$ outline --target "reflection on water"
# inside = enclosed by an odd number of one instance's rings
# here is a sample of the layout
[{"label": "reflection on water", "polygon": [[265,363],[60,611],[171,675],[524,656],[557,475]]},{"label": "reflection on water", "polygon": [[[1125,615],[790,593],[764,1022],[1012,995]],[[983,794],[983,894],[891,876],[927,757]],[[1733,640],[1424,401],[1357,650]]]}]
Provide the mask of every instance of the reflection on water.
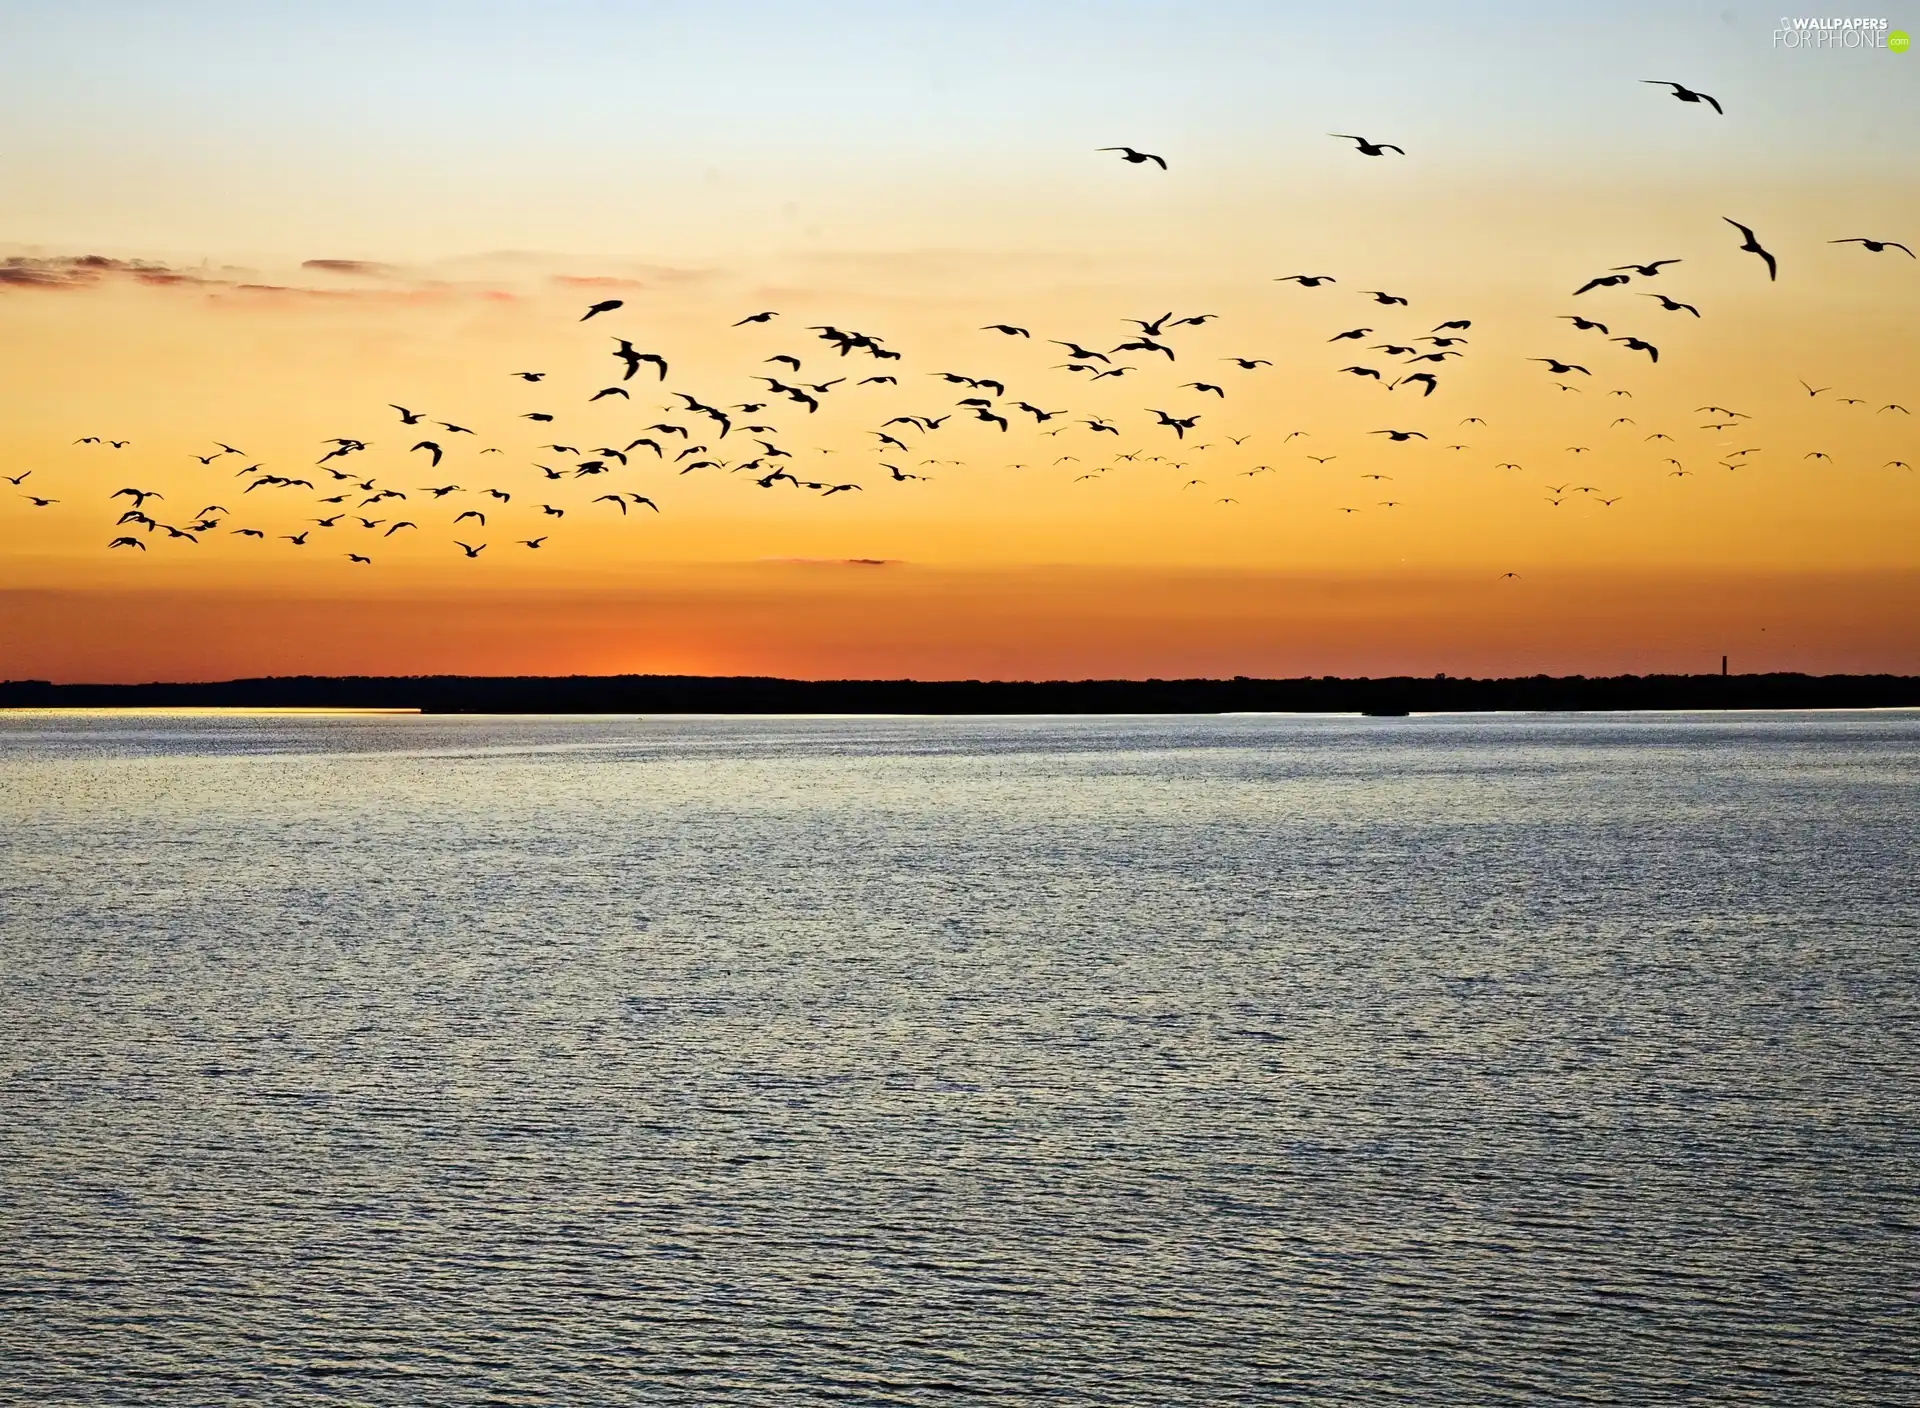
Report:
[{"label": "reflection on water", "polygon": [[1889,1403],[1919,1398],[1920,1154],[1920,718],[1898,715],[1620,719],[598,720],[252,717],[0,718],[0,1400],[28,1403],[1276,1403]]}]

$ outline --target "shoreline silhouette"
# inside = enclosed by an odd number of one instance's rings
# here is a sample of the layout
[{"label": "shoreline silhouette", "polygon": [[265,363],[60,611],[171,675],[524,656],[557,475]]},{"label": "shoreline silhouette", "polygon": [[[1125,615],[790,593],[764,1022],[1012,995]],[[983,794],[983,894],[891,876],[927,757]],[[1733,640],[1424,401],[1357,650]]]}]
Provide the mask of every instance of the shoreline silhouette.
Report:
[{"label": "shoreline silhouette", "polygon": [[0,681],[0,709],[233,708],[412,709],[435,714],[875,714],[969,715],[1323,713],[1393,716],[1417,713],[1875,709],[1920,707],[1920,675],[1712,674],[1689,675],[1547,676],[1484,678],[1438,676],[1020,681],[875,679],[801,680],[751,676],[280,676],[210,682],[60,683],[38,680]]}]

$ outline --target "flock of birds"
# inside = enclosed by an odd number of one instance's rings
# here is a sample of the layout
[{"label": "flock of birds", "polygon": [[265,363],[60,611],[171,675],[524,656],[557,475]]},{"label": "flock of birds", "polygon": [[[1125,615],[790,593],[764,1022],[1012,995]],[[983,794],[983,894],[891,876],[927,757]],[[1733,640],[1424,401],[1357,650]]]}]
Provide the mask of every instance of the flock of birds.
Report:
[{"label": "flock of birds", "polygon": [[[370,566],[395,535],[445,534],[448,550],[473,561],[492,550],[540,551],[581,514],[651,518],[664,512],[656,497],[624,486],[641,468],[734,476],[762,490],[833,497],[863,492],[874,475],[892,487],[931,480],[929,470],[966,463],[922,454],[950,420],[990,427],[1001,435],[1020,422],[1077,450],[1139,432],[1164,438],[1097,463],[1067,452],[1053,458],[1076,482],[1095,481],[1129,464],[1188,469],[1215,446],[1202,422],[1272,359],[1236,353],[1211,360],[1218,368],[1166,386],[1193,366],[1181,333],[1215,322],[1219,314],[1167,312],[1133,320],[1122,338],[1036,338],[1032,329],[1012,322],[988,323],[980,334],[1062,349],[1047,390],[1014,388],[1004,375],[914,367],[879,334],[825,324],[807,327],[812,352],[775,351],[726,398],[666,388],[673,367],[667,356],[615,331],[604,385],[562,389],[544,370],[510,371],[540,404],[516,416],[551,435],[530,465],[515,467],[474,428],[398,402],[389,404],[409,468],[365,469],[376,443],[362,434],[331,437],[313,464],[282,474],[222,440],[192,457],[226,487],[172,500],[161,490],[128,483],[103,492],[114,520],[107,549],[143,553],[160,544],[193,547],[213,533],[340,553],[351,564]],[[1325,344],[1349,359],[1327,372],[1415,395],[1386,402],[1409,413],[1365,432],[1391,445],[1435,439],[1411,418],[1471,350],[1472,318],[1448,317],[1423,330],[1387,331],[1368,324],[1334,329]],[[822,469],[832,449],[799,445],[804,425],[828,400],[893,401],[911,393],[916,408],[873,418],[870,462],[851,476]],[[1640,288],[1683,260],[1661,258],[1613,266],[1581,283],[1568,297],[1616,289],[1648,300],[1659,318],[1701,319],[1701,308],[1661,289]],[[1164,386],[1138,423],[1065,407],[1065,384],[1121,383],[1132,375]],[[1662,350],[1653,335],[1621,329],[1614,312],[1585,309],[1556,315],[1576,331],[1658,365]],[[636,418],[620,435],[570,433],[556,405],[613,403]],[[1577,394],[1593,383],[1592,356],[1532,356],[1555,389]],[[1545,502],[1556,509],[1576,496],[1607,510],[1622,499],[1576,474],[1543,486]],[[1391,474],[1375,467],[1354,480],[1387,496],[1337,507],[1341,514],[1400,509]],[[1753,413],[1710,403],[1697,430],[1749,439]],[[1410,298],[1384,289],[1361,289],[1362,304],[1381,319],[1412,317]],[[66,501],[26,472],[2,475],[33,509],[53,509]],[[1605,429],[1631,432],[1653,447],[1680,448],[1674,435],[1620,414]],[[1780,265],[1750,226],[1726,219],[1774,282]],[[739,334],[780,331],[781,311],[764,308],[731,324]],[[1341,296],[1339,277],[1301,271],[1274,281]],[[1853,235],[1829,241],[1877,254],[1914,252],[1896,240]],[[1729,472],[1749,466],[1763,446],[1720,447],[1711,462]],[[1443,448],[1461,454],[1474,448],[1460,437],[1488,426],[1483,416],[1455,420]],[[577,321],[604,329],[626,305],[611,297],[591,304]],[[1364,157],[1406,156],[1402,146],[1332,133]],[[1906,405],[1835,396],[1833,402],[1876,415],[1911,416]],[[1164,156],[1122,145],[1103,148],[1128,164],[1168,169]],[[1678,101],[1724,110],[1715,98],[1676,82],[1644,79],[1668,88]],[[258,526],[283,513],[253,515],[261,501],[298,505],[300,521]],[[128,449],[130,440],[87,434],[75,443],[111,453]],[[1682,480],[1701,471],[1671,452],[1659,463]],[[1264,462],[1237,473],[1248,479],[1279,470]],[[929,407],[920,391],[962,393]],[[1195,474],[1180,490],[1207,489],[1210,480]],[[1571,464],[1595,447],[1565,446]],[[1810,448],[1803,459],[1832,462],[1828,452]],[[1304,453],[1321,467],[1341,456]],[[1801,383],[1810,399],[1833,391]],[[1615,387],[1606,398],[1632,399],[1632,391]],[[1311,436],[1296,429],[1281,444]],[[1250,436],[1223,436],[1238,448]],[[1883,466],[1911,471],[1906,459]]]}]

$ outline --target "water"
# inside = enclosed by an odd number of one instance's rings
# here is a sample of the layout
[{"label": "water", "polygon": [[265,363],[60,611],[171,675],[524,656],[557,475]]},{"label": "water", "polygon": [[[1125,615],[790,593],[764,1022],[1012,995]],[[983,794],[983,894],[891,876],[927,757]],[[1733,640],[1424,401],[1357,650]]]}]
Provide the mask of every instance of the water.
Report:
[{"label": "water", "polygon": [[31,1404],[1110,1404],[1895,1403],[1920,1401],[1920,716],[740,721],[11,717],[0,726],[0,1402]]}]

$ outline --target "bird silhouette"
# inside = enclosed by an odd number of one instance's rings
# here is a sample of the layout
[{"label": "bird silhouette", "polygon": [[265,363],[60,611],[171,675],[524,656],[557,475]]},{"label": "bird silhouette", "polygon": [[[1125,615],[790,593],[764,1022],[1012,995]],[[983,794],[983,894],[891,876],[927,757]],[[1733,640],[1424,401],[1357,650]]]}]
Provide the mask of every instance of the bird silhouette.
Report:
[{"label": "bird silhouette", "polygon": [[1141,164],[1150,161],[1159,165],[1163,170],[1167,170],[1167,163],[1163,157],[1150,153],[1139,151],[1127,146],[1116,146],[1095,149],[1102,152],[1118,152],[1122,154],[1122,160],[1130,164]]},{"label": "bird silhouette", "polygon": [[593,303],[579,321],[584,322],[598,315],[616,310],[624,306],[624,301],[616,298]]},{"label": "bird silhouette", "polygon": [[1697,104],[1704,102],[1712,107],[1716,113],[1724,114],[1720,103],[1710,95],[1691,89],[1676,81],[1668,80],[1640,80],[1645,84],[1670,87],[1673,96],[1681,102]]},{"label": "bird silhouette", "polygon": [[638,352],[630,341],[616,337],[618,346],[613,355],[624,363],[626,369],[622,380],[630,380],[643,363],[654,365],[658,372],[658,380],[663,382],[668,374],[668,363],[659,354]]},{"label": "bird silhouette", "polygon": [[1890,240],[1879,240],[1863,237],[1850,237],[1844,239],[1830,240],[1829,243],[1858,243],[1870,252],[1880,253],[1889,248],[1897,249],[1913,258],[1916,257],[1911,249],[1902,243]]},{"label": "bird silhouette", "polygon": [[1333,283],[1337,282],[1334,276],[1326,275],[1311,275],[1297,274],[1288,276],[1281,276],[1273,280],[1281,282],[1292,281],[1299,283],[1302,287],[1309,288],[1317,287],[1324,283]]},{"label": "bird silhouette", "polygon": [[[1052,344],[1062,346],[1068,349],[1071,357],[1076,361],[1085,362],[1096,360],[1105,363],[1111,363],[1107,354],[1082,348],[1075,342],[1051,339]],[[964,381],[972,385],[971,379],[945,373],[934,373],[951,381]]]},{"label": "bird silhouette", "polygon": [[1742,251],[1754,253],[1764,261],[1769,271],[1769,281],[1777,281],[1777,262],[1774,256],[1760,245],[1752,229],[1728,217],[1721,217],[1724,221],[1735,227],[1744,236],[1744,241],[1739,247]]},{"label": "bird silhouette", "polygon": [[750,324],[765,324],[778,315],[775,311],[763,311],[742,318],[731,326],[738,327]]},{"label": "bird silhouette", "polygon": [[1354,141],[1359,154],[1371,157],[1377,157],[1389,150],[1405,156],[1404,149],[1390,143],[1373,143],[1362,137],[1349,134],[1330,134],[1330,136],[1341,139]]},{"label": "bird silhouette", "polygon": [[1594,277],[1573,292],[1575,297],[1592,289],[1622,285],[1631,282],[1631,276],[1626,274],[1609,274]]},{"label": "bird silhouette", "polygon": [[1672,299],[1664,294],[1653,293],[1640,295],[1656,299],[1660,302],[1664,310],[1672,312],[1677,311],[1684,311],[1690,313],[1697,318],[1701,316],[1698,309],[1692,305]]}]

